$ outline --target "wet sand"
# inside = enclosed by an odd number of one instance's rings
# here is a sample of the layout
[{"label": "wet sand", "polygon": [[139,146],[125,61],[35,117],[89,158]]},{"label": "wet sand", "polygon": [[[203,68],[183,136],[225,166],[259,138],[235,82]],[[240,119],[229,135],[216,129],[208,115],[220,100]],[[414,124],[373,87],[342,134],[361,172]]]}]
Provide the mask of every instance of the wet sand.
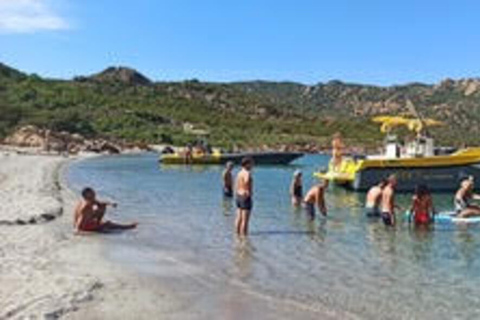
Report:
[{"label": "wet sand", "polygon": [[[2,201],[0,205],[0,319],[58,319],[150,319],[154,318],[171,319],[319,319],[336,318],[340,315],[321,310],[306,310],[304,306],[297,306],[292,302],[260,295],[240,286],[211,281],[207,272],[188,265],[168,255],[146,249],[139,253],[136,249],[129,253],[132,265],[141,261],[141,255],[155,256],[158,262],[155,275],[138,274],[127,266],[113,263],[104,257],[109,249],[104,242],[104,237],[115,237],[115,235],[75,235],[72,229],[72,212],[76,197],[66,186],[62,179],[62,172],[71,160],[56,156],[21,155],[1,151],[0,156],[0,193]],[[353,318],[343,313],[342,318]]]}]

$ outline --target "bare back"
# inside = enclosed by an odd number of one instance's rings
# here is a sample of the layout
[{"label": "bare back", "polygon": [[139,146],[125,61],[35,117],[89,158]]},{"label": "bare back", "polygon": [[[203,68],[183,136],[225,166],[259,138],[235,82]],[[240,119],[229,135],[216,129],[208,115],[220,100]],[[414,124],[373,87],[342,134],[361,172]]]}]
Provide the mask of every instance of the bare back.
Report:
[{"label": "bare back", "polygon": [[229,170],[225,170],[223,173],[223,179],[224,187],[227,188],[231,188],[233,185],[233,181],[232,172]]},{"label": "bare back", "polygon": [[414,196],[413,199],[413,212],[416,213],[425,213],[430,214],[433,210],[433,205],[432,198],[429,196],[417,197],[419,196]]},{"label": "bare back", "polygon": [[95,212],[93,205],[89,204],[88,203],[84,201],[80,201],[77,205],[76,209],[75,210],[75,214],[74,223],[76,228],[80,227],[87,222],[93,219]]},{"label": "bare back", "polygon": [[238,195],[246,196],[250,196],[252,195],[252,191],[253,183],[251,174],[252,173],[247,170],[242,168],[238,174],[237,173],[236,182],[236,191]]},{"label": "bare back", "polygon": [[394,193],[394,189],[390,186],[385,187],[385,188],[382,193],[381,202],[381,206],[382,212],[390,213],[393,214],[394,212],[395,204]]},{"label": "bare back", "polygon": [[323,204],[324,196],[324,188],[320,186],[313,186],[307,193],[304,199],[304,202],[312,204],[321,205]]},{"label": "bare back", "polygon": [[368,192],[366,198],[366,207],[369,208],[374,208],[379,207],[380,204],[382,200],[382,194],[383,190],[378,186],[373,186]]}]

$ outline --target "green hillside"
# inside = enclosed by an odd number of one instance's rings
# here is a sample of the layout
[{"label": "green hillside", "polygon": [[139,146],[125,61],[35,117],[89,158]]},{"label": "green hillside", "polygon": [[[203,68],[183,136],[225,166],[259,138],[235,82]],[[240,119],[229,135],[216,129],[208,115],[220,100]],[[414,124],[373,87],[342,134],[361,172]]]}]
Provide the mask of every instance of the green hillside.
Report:
[{"label": "green hillside", "polygon": [[336,131],[341,131],[352,144],[372,144],[381,139],[377,126],[368,121],[372,115],[405,113],[405,99],[411,99],[424,114],[447,122],[449,126],[439,129],[436,133],[444,143],[480,143],[478,122],[480,118],[480,84],[479,80],[445,81],[436,86],[417,84],[389,87],[380,87],[350,84],[334,81],[313,86],[284,82],[203,83],[195,80],[180,82],[153,82],[131,68],[109,68],[98,74],[87,77],[77,77],[72,80],[53,80],[25,74],[0,64],[0,135],[4,136],[20,125],[31,124],[57,131],[66,131],[92,137],[101,137],[118,140],[181,144],[196,138],[198,131],[208,132],[211,144],[227,147],[246,147],[317,144],[326,145],[329,138]]}]

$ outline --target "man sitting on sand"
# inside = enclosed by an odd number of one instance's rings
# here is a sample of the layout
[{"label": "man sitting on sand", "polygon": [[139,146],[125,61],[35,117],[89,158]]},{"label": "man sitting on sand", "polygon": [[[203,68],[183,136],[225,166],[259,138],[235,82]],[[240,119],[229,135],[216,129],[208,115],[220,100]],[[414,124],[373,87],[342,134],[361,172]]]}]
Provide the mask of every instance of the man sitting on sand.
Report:
[{"label": "man sitting on sand", "polygon": [[324,180],[322,184],[315,185],[308,191],[304,199],[305,208],[311,220],[314,220],[315,216],[315,204],[318,208],[323,216],[327,216],[327,211],[324,196],[325,190],[328,188],[329,182],[328,180]]},{"label": "man sitting on sand", "polygon": [[90,188],[85,188],[82,192],[82,196],[83,200],[79,202],[75,210],[74,222],[76,231],[99,232],[105,232],[115,230],[119,230],[132,229],[136,227],[138,223],[124,224],[120,224],[108,221],[104,221],[103,218],[105,214],[107,206],[116,207],[116,203],[106,202],[101,202],[96,199],[96,194],[94,190]]},{"label": "man sitting on sand", "polygon": [[469,178],[462,180],[460,188],[456,193],[454,203],[457,216],[465,218],[476,216],[480,216],[480,207],[471,203],[471,200],[480,200],[480,195],[473,193],[474,189],[474,181],[473,177],[469,177]]},{"label": "man sitting on sand", "polygon": [[244,236],[248,234],[248,228],[250,217],[251,211],[253,206],[253,202],[252,198],[253,194],[253,181],[251,171],[253,167],[253,159],[249,157],[242,159],[241,164],[242,168],[237,175],[236,180],[236,202],[238,210],[235,224],[236,226],[236,231],[238,235],[242,235]]},{"label": "man sitting on sand", "polygon": [[232,171],[234,167],[234,166],[233,162],[229,161],[227,163],[222,175],[223,183],[223,193],[224,197],[228,198],[232,198],[233,196],[233,182]]},{"label": "man sitting on sand", "polygon": [[365,208],[367,217],[380,217],[381,213],[380,210],[380,206],[382,198],[382,194],[383,190],[387,184],[387,180],[382,180],[381,182],[371,188],[370,189],[367,194]]}]

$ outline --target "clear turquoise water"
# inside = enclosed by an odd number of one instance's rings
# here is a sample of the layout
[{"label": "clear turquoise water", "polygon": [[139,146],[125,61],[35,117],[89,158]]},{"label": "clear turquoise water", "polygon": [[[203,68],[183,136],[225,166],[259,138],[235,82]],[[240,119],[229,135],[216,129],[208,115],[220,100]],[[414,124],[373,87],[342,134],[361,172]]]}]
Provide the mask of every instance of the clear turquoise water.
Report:
[{"label": "clear turquoise water", "polygon": [[[233,235],[234,211],[233,203],[222,199],[220,188],[221,167],[158,167],[155,155],[138,155],[91,159],[75,163],[67,170],[66,179],[75,191],[87,185],[97,188],[100,195],[117,200],[121,205],[108,216],[113,220],[135,220],[141,222],[137,231],[105,236],[105,243],[110,259],[153,279],[162,279],[163,284],[170,278],[185,275],[166,284],[172,288],[193,285],[197,291],[227,288],[231,290],[238,288],[255,296],[282,302],[289,308],[301,308],[306,317],[319,318],[318,312],[330,311],[339,318],[348,317],[370,319],[476,319],[480,317],[480,226],[439,225],[429,230],[416,229],[403,222],[393,230],[385,228],[379,221],[368,220],[362,216],[362,203],[364,195],[333,188],[326,194],[330,217],[310,223],[302,210],[291,209],[288,189],[292,172],[298,168],[303,169],[305,190],[314,180],[311,174],[314,169],[327,163],[328,158],[321,156],[308,156],[287,167],[258,167],[254,169],[255,201],[251,224],[251,235],[244,242]],[[451,208],[451,194],[435,195],[436,208],[446,210]],[[160,255],[176,262],[174,271],[158,265]],[[407,207],[410,195],[403,195],[398,197],[400,205]]]}]

